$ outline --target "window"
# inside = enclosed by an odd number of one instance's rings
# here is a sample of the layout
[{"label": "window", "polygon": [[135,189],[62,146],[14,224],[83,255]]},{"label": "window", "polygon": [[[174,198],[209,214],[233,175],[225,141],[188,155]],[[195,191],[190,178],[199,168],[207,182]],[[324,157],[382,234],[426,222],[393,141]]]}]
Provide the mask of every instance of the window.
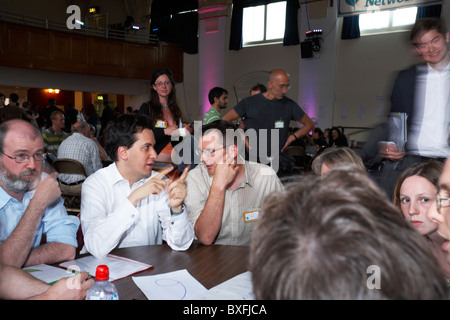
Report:
[{"label": "window", "polygon": [[399,31],[403,31],[410,30],[410,26],[415,23],[417,11],[417,7],[410,7],[388,11],[379,11],[371,13],[361,14],[359,19],[359,23],[361,35],[366,35],[383,33]]},{"label": "window", "polygon": [[242,34],[244,47],[266,44],[282,43],[285,29],[286,1],[281,1],[265,5],[243,8],[243,27]]}]

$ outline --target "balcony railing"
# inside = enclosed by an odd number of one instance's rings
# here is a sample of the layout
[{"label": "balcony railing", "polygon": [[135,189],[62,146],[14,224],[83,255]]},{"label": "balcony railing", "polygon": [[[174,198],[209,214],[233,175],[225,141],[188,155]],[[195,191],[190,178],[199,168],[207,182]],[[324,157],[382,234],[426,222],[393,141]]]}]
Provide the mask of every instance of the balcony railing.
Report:
[{"label": "balcony railing", "polygon": [[65,21],[61,22],[50,20],[46,18],[37,17],[29,15],[21,14],[6,10],[0,9],[0,22],[5,22],[52,30],[65,32],[76,33],[88,36],[93,36],[108,39],[120,40],[130,42],[134,42],[144,44],[158,44],[158,37],[148,32],[148,29],[142,29],[136,30],[131,28],[130,30],[121,30],[117,28],[109,27],[105,28],[88,25],[86,22],[77,29],[69,29],[67,26]]}]

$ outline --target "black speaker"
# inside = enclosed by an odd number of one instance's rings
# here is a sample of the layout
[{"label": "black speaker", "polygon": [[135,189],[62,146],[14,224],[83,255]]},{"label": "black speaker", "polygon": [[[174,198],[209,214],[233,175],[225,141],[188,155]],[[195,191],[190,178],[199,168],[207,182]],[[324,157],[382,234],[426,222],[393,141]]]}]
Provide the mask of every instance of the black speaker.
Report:
[{"label": "black speaker", "polygon": [[301,58],[312,58],[313,56],[313,46],[312,41],[303,41],[305,42],[301,42]]}]

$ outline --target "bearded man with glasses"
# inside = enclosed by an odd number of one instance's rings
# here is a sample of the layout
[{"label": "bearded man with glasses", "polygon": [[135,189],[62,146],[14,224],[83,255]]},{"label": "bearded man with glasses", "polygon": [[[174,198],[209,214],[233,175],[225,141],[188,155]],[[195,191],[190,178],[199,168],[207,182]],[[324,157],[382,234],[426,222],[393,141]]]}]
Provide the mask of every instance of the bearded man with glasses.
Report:
[{"label": "bearded man with glasses", "polygon": [[[77,217],[68,215],[56,179],[56,172],[49,175],[43,171],[45,156],[42,136],[37,128],[30,123],[22,120],[11,120],[0,124],[0,264],[9,265],[20,268],[26,266],[41,264],[49,264],[74,259],[77,245],[76,234],[80,223]],[[41,241],[45,233],[46,242]]]}]

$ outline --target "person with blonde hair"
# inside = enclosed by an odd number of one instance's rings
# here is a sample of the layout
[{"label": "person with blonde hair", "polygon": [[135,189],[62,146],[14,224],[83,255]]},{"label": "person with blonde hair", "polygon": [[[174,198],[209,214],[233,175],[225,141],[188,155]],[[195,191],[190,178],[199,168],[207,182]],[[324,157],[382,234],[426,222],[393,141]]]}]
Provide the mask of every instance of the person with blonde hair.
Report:
[{"label": "person with blonde hair", "polygon": [[325,149],[322,153],[315,158],[312,163],[312,169],[315,174],[321,176],[325,174],[333,168],[353,164],[357,168],[364,172],[368,172],[367,171],[361,158],[355,151],[348,147],[340,147],[338,148],[329,148]]}]

